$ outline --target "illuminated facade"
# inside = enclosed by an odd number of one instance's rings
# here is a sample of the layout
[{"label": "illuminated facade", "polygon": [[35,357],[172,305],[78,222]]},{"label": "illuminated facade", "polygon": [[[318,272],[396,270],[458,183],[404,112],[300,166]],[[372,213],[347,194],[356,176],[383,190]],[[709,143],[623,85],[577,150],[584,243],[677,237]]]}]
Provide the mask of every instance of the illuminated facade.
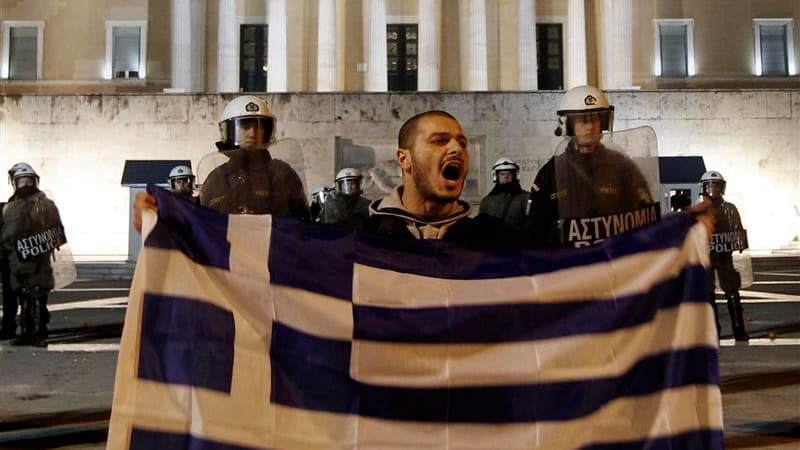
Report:
[{"label": "illuminated facade", "polygon": [[7,93],[44,92],[176,92],[485,91],[560,89],[588,83],[607,89],[716,88],[798,88],[797,62],[800,39],[794,25],[800,18],[800,5],[796,1],[726,0],[435,0],[87,0],[68,2],[29,0],[1,0],[2,41],[1,90]]}]

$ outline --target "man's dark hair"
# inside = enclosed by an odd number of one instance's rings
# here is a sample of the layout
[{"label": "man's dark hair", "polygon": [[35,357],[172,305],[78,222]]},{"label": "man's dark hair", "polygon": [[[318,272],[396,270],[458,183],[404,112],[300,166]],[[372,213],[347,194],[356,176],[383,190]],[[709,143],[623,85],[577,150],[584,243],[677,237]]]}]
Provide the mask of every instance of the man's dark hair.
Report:
[{"label": "man's dark hair", "polygon": [[416,136],[418,122],[422,119],[429,116],[442,116],[447,117],[457,122],[459,121],[453,116],[445,111],[437,110],[431,110],[416,115],[405,121],[406,122],[402,125],[398,134],[398,148],[410,149]]}]

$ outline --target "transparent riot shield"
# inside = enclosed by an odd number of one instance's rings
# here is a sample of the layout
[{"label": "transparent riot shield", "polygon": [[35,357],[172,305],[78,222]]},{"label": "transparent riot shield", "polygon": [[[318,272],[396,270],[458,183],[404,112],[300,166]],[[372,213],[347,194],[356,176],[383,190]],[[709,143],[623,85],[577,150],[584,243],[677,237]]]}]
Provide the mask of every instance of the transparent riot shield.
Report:
[{"label": "transparent riot shield", "polygon": [[201,204],[225,214],[270,214],[308,219],[308,209],[305,168],[301,147],[297,141],[292,139],[285,139],[275,142],[265,149],[246,150],[238,148],[232,150],[215,152],[205,156],[198,165],[197,172],[199,199]]},{"label": "transparent riot shield", "polygon": [[60,289],[67,286],[76,280],[77,276],[76,268],[70,248],[69,244],[65,243],[58,248],[54,250],[51,256],[51,262],[55,284],[54,289]]},{"label": "transparent riot shield", "polygon": [[[729,265],[721,262],[717,272],[716,286],[724,290],[734,289],[738,286],[729,286],[731,278],[734,282],[739,279],[738,288],[746,288],[751,286],[753,282],[752,268],[747,232],[742,225],[738,210],[733,204],[723,201],[714,205],[715,211],[715,230],[709,242],[709,249],[712,259],[712,264],[716,261],[724,261],[728,258],[732,259],[733,269],[738,272],[738,276],[731,276],[727,274],[720,274],[721,271],[730,270]],[[725,278],[721,283],[720,277]]]},{"label": "transparent riot shield", "polygon": [[580,247],[590,245],[630,230],[641,228],[660,219],[657,137],[651,127],[641,127],[610,133],[571,137],[561,142],[554,158],[554,191],[550,196],[557,204],[559,231],[562,245],[569,247]]}]

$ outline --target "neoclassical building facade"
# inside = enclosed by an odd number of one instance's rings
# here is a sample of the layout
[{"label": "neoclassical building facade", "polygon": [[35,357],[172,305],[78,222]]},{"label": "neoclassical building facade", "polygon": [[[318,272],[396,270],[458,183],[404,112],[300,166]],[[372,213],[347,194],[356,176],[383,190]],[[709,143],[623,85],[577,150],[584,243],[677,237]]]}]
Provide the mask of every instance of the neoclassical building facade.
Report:
[{"label": "neoclassical building facade", "polygon": [[800,40],[793,26],[800,17],[800,5],[796,1],[722,0],[183,0],[75,0],[71,1],[1,0],[2,54],[0,90],[7,93],[40,92],[190,92],[471,91],[558,90],[588,83],[608,89],[711,88],[779,88],[800,86],[796,61]]}]

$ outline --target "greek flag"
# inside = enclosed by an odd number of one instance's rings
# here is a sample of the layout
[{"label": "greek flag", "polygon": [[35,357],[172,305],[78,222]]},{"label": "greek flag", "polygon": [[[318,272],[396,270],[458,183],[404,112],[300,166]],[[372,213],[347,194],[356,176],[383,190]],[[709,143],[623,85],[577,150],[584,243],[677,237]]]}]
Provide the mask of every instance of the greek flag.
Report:
[{"label": "greek flag", "polygon": [[119,358],[108,444],[109,449],[684,449],[719,449],[723,448],[716,331],[707,286],[707,240],[704,229],[689,214],[677,214],[640,231],[613,238],[591,248],[552,252],[527,251],[492,253],[467,250],[439,241],[403,241],[268,216],[223,216],[153,188],[159,207],[158,219],[149,218],[130,296]]}]

